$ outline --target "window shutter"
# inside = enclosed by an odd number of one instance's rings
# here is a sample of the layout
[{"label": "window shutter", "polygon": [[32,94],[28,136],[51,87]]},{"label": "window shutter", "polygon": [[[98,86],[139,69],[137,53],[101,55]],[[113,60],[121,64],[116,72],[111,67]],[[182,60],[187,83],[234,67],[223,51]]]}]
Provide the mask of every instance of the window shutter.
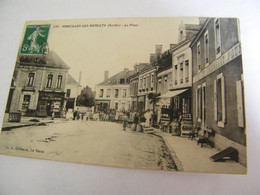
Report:
[{"label": "window shutter", "polygon": [[221,81],[222,96],[222,121],[225,122],[226,122],[226,118],[225,103],[225,87],[224,76],[222,76]]},{"label": "window shutter", "polygon": [[240,127],[244,127],[244,115],[243,100],[242,84],[242,81],[240,80],[238,81],[236,81],[236,92],[237,102],[237,106],[238,126]]},{"label": "window shutter", "polygon": [[31,95],[30,98],[29,109],[33,109],[34,103],[34,95]]},{"label": "window shutter", "polygon": [[217,120],[217,111],[218,113],[217,108],[217,80],[214,80],[214,118],[216,122]]},{"label": "window shutter", "polygon": [[196,113],[196,118],[198,118],[198,89],[196,89],[196,111],[195,109]]}]

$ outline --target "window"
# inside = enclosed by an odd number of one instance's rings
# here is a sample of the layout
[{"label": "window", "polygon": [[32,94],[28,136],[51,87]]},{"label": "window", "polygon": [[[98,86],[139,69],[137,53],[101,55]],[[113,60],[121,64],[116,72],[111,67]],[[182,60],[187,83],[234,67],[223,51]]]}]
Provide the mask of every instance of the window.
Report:
[{"label": "window", "polygon": [[178,65],[173,66],[175,67],[174,72],[174,82],[176,86],[177,84],[177,75]]},{"label": "window", "polygon": [[209,64],[209,44],[208,31],[206,31],[204,35],[204,39],[205,53],[205,66],[208,66]]},{"label": "window", "polygon": [[122,103],[122,110],[126,110],[125,109],[126,104],[124,103]]},{"label": "window", "polygon": [[200,42],[198,42],[197,47],[197,69],[199,73],[201,70],[201,47]]},{"label": "window", "polygon": [[220,21],[221,20],[217,19],[215,21],[215,40],[216,58],[220,57],[221,53],[221,42],[220,27]]},{"label": "window", "polygon": [[32,87],[33,86],[35,73],[29,73],[28,78],[28,82],[27,86]]},{"label": "window", "polygon": [[46,88],[51,88],[52,84],[53,76],[54,75],[50,74],[48,75],[47,84]]},{"label": "window", "polygon": [[22,106],[22,110],[27,110],[29,107],[31,96],[29,95],[24,95]]},{"label": "window", "polygon": [[214,116],[215,120],[218,124],[219,127],[224,127],[225,119],[226,121],[225,110],[225,91],[224,86],[225,86],[223,73],[222,73],[218,75],[216,80],[214,80]]},{"label": "window", "polygon": [[103,98],[104,93],[104,89],[100,89],[99,94],[99,98]]},{"label": "window", "polygon": [[106,97],[109,98],[111,95],[111,89],[107,89],[107,93]]},{"label": "window", "polygon": [[196,117],[199,123],[200,121],[201,123],[202,113],[202,94],[201,85],[199,85],[196,91]]},{"label": "window", "polygon": [[147,74],[146,79],[146,89],[148,92],[149,82],[149,76]]},{"label": "window", "polygon": [[164,78],[164,79],[166,83],[168,79],[168,75],[165,75]]},{"label": "window", "polygon": [[119,89],[115,89],[115,96],[113,97],[118,98],[119,94]]},{"label": "window", "polygon": [[119,81],[120,84],[125,84],[126,82],[125,83],[125,78],[120,78]]},{"label": "window", "polygon": [[151,76],[151,91],[153,91],[154,85],[154,73],[152,73]]},{"label": "window", "polygon": [[143,77],[143,83],[144,85],[143,86],[144,91],[146,87],[146,77]]},{"label": "window", "polygon": [[62,81],[62,75],[59,75],[57,81],[57,88],[60,89],[61,89]]},{"label": "window", "polygon": [[123,98],[126,98],[127,96],[127,89],[123,89]]},{"label": "window", "polygon": [[188,83],[189,81],[189,60],[186,60],[185,63],[185,82]]},{"label": "window", "polygon": [[142,89],[143,84],[142,83],[142,78],[140,78],[139,89],[140,92]]},{"label": "window", "polygon": [[118,110],[118,103],[115,103],[115,110]]},{"label": "window", "polygon": [[71,89],[67,89],[66,97],[67,96],[69,98],[71,94]]}]

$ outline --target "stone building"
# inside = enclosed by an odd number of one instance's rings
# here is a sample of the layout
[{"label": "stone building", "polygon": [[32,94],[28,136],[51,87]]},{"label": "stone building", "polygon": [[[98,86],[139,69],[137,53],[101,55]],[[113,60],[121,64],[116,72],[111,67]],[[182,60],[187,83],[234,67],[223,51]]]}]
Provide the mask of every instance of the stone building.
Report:
[{"label": "stone building", "polygon": [[239,151],[239,162],[246,165],[246,127],[245,123],[243,74],[238,19],[214,18],[209,18],[205,23],[195,38],[191,43],[192,52],[193,78],[193,86],[192,90],[193,102],[193,121],[194,125],[199,126],[203,129],[213,129],[216,133],[212,140],[215,147],[221,150],[231,146]]},{"label": "stone building", "polygon": [[129,82],[129,76],[130,76],[135,72],[132,70],[130,70],[126,68],[124,70],[111,77],[108,78],[108,72],[105,72],[105,76],[104,81],[96,85],[96,89],[95,106],[96,111],[105,111],[109,109],[122,110],[129,110],[131,107],[130,89]]},{"label": "stone building", "polygon": [[20,112],[25,115],[44,116],[51,116],[52,112],[54,112],[56,117],[62,116],[65,94],[65,85],[66,83],[68,70],[69,68],[59,56],[53,51],[48,51],[47,54],[21,54],[19,55],[12,84],[13,92],[10,98],[9,109],[7,109],[11,112]]},{"label": "stone building", "polygon": [[[65,91],[66,89],[66,96],[65,100],[66,100],[65,104],[66,110],[71,109],[73,110],[76,105],[76,100],[81,91],[82,86],[80,84],[80,78],[78,82],[69,74],[68,73],[66,84]],[[80,76],[81,78],[81,74],[80,72]]]}]

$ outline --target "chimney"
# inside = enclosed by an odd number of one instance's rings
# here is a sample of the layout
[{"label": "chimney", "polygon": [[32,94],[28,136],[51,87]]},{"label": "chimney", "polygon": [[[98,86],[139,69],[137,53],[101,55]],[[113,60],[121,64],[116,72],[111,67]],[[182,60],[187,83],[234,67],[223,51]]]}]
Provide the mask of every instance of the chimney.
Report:
[{"label": "chimney", "polygon": [[108,79],[109,77],[109,71],[105,71],[104,74],[104,81]]},{"label": "chimney", "polygon": [[160,45],[155,45],[155,52],[156,56],[160,55],[162,52],[162,47],[164,46]]},{"label": "chimney", "polygon": [[152,53],[150,55],[150,64],[153,64],[156,60],[156,54]]},{"label": "chimney", "polygon": [[81,84],[82,70],[81,72],[80,70],[79,75],[78,83]]}]

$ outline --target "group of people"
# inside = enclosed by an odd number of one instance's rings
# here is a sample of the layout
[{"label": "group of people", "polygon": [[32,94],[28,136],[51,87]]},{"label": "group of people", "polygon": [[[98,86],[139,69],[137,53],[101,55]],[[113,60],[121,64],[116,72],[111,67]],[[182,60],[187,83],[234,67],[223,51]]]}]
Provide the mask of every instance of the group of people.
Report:
[{"label": "group of people", "polygon": [[136,131],[138,123],[139,124],[144,127],[148,127],[152,126],[153,116],[153,112],[148,109],[146,112],[141,114],[137,112],[123,111],[111,109],[107,111],[101,111],[93,112],[93,110],[89,110],[85,112],[79,111],[79,109],[75,109],[73,112],[73,120],[77,120],[98,121],[109,121],[113,122],[122,123],[123,125],[123,130],[126,130],[127,125],[131,125],[131,130]]}]

